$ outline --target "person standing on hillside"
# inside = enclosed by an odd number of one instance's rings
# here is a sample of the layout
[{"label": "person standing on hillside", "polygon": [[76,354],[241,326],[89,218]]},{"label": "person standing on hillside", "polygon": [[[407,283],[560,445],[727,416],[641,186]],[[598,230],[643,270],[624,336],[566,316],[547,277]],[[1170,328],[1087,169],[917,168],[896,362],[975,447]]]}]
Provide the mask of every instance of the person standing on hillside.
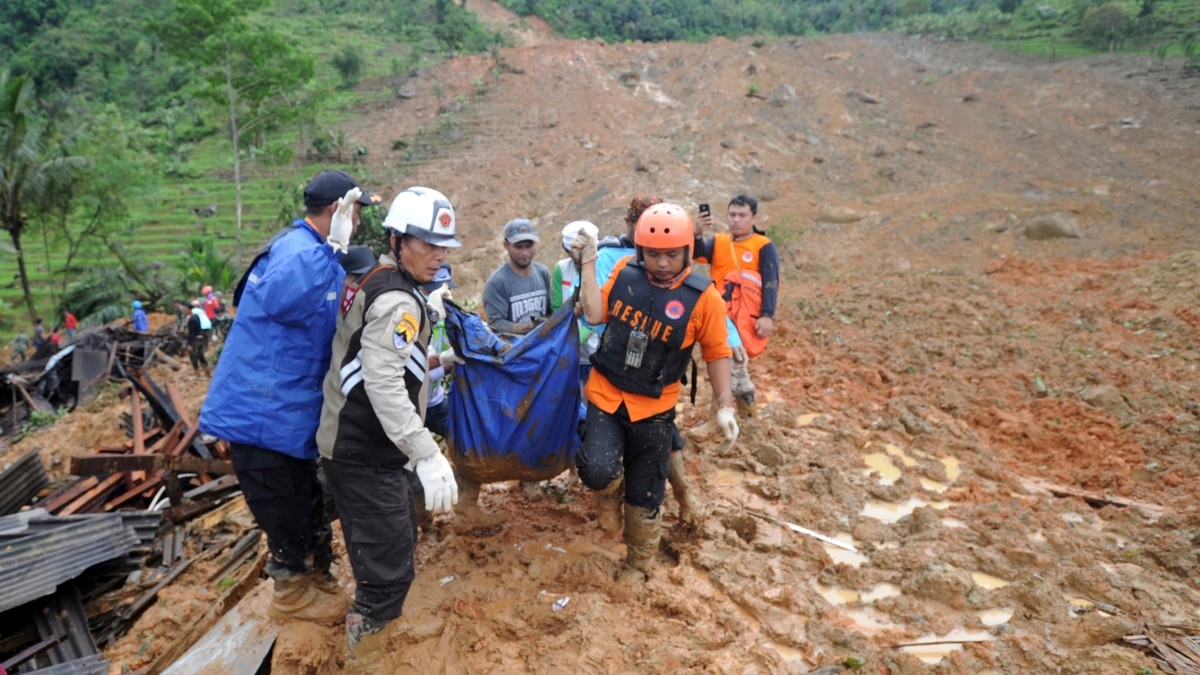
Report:
[{"label": "person standing on hillside", "polygon": [[200,431],[228,441],[234,469],[253,516],[267,537],[270,555],[265,570],[275,581],[271,613],[277,620],[296,619],[335,623],[344,615],[345,602],[329,569],[333,559],[330,524],[323,507],[323,492],[317,476],[316,434],[322,405],[321,381],[328,369],[344,275],[338,254],[345,251],[362,207],[380,204],[380,196],[363,194],[353,177],[339,170],[325,170],[316,175],[303,190],[306,215],[276,235],[252,261],[232,298],[239,311],[228,336],[199,416]]},{"label": "person standing on hillside", "polygon": [[27,354],[30,343],[27,334],[21,329],[10,341],[12,348],[12,362],[15,363],[23,362],[27,358]]},{"label": "person standing on hillside", "polygon": [[148,334],[149,328],[148,317],[140,301],[135,300],[131,302],[132,314],[132,330],[137,333],[144,334]]},{"label": "person standing on hillside", "polygon": [[189,360],[195,372],[203,371],[206,375],[209,374],[209,366],[205,354],[208,344],[208,335],[211,330],[212,325],[201,305],[200,299],[191,300],[191,308],[186,325],[189,351]]},{"label": "person standing on hillside", "polygon": [[69,342],[74,340],[76,330],[78,326],[78,321],[75,315],[64,307],[63,313],[64,317],[63,322],[63,326],[67,334],[67,338]]},{"label": "person standing on hillside", "polygon": [[[698,227],[693,255],[697,261],[710,263],[710,276],[717,282],[749,357],[753,358],[763,351],[773,330],[773,318],[776,310],[779,286],[779,258],[775,244],[756,226],[758,205],[754,198],[740,193],[730,201],[727,210],[728,232],[705,238],[704,231],[713,225],[711,213],[704,213],[697,219]],[[749,418],[756,415],[755,389],[750,377],[747,359],[733,366],[733,390],[740,412]]]},{"label": "person standing on hillside", "polygon": [[211,285],[203,285],[200,291],[203,305],[203,309],[207,317],[211,322],[216,316],[216,298]]},{"label": "person standing on hillside", "polygon": [[32,343],[35,355],[41,348],[45,342],[44,320],[40,317],[36,317],[35,320],[33,330]]},{"label": "person standing on hillside", "polygon": [[539,238],[530,220],[523,218],[509,220],[503,231],[503,244],[509,259],[492,273],[485,282],[483,301],[489,327],[496,332],[514,335],[522,335],[528,333],[549,314],[550,274],[545,265],[535,261]]},{"label": "person standing on hillside", "polygon": [[661,535],[661,512],[670,455],[677,433],[674,420],[683,374],[691,362],[693,346],[699,342],[715,398],[720,402],[719,421],[728,441],[735,442],[738,431],[730,385],[730,350],[726,338],[724,305],[712,282],[690,266],[694,237],[691,219],[680,206],[658,203],[646,209],[638,219],[635,234],[636,255],[620,260],[602,289],[596,282],[597,241],[586,232],[577,234],[571,252],[581,265],[581,296],[584,316],[591,325],[606,325],[598,350],[590,359],[594,368],[585,387],[588,408],[584,441],[575,458],[581,481],[590,489],[603,492],[623,488],[626,564],[618,579],[623,586],[638,585],[652,568]]},{"label": "person standing on hillside", "polygon": [[[389,235],[389,250],[374,268],[343,294],[332,350],[333,356],[323,383],[324,399],[317,438],[323,470],[333,491],[349,557],[357,583],[354,603],[345,617],[348,655],[358,665],[376,664],[386,644],[385,627],[400,614],[415,575],[414,551],[417,537],[417,512],[409,474],[415,472],[424,493],[426,510],[447,512],[459,498],[452,467],[425,425],[430,380],[427,350],[433,325],[420,286],[434,280],[449,248],[459,248],[452,205],[440,191],[415,186],[396,195],[383,224]],[[442,362],[455,361],[452,349],[441,355]]]}]

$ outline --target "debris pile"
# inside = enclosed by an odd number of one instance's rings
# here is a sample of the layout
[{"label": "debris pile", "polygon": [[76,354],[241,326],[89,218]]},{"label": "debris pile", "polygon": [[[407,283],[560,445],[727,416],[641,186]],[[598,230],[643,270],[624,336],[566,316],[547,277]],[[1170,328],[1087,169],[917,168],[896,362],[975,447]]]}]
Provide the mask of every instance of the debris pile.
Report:
[{"label": "debris pile", "polygon": [[71,408],[86,400],[99,383],[109,379],[126,382],[119,396],[130,404],[122,419],[128,440],[118,445],[96,447],[94,453],[70,458],[68,479],[53,484],[36,448],[0,469],[0,670],[12,673],[107,673],[108,665],[98,649],[122,636],[140,613],[155,602],[158,593],[194,563],[232,549],[212,574],[219,581],[257,554],[261,537],[257,530],[225,526],[225,515],[244,509],[225,443],[203,438],[174,385],[162,389],[145,371],[154,362],[172,363],[185,344],[172,326],[149,336],[109,327],[93,330],[49,358],[6,368],[0,386],[8,389],[0,430],[6,435],[22,428],[32,413]]}]

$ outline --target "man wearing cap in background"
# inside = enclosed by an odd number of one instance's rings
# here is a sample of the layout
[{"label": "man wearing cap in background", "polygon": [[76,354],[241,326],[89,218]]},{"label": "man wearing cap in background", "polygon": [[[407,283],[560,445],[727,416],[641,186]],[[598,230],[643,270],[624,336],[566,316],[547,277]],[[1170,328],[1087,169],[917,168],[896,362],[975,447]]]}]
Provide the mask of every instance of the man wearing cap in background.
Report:
[{"label": "man wearing cap in background", "polygon": [[329,569],[333,559],[330,525],[323,508],[323,491],[317,477],[315,437],[322,407],[322,380],[329,366],[344,275],[338,255],[345,252],[362,207],[381,203],[379,195],[363,194],[355,180],[343,171],[325,170],[314,177],[304,190],[305,215],[273,238],[250,265],[234,292],[233,303],[239,309],[217,366],[198,421],[201,432],[229,441],[231,460],[252,514],[267,538],[270,553],[265,570],[276,581],[271,613],[277,620],[294,619],[333,623],[343,618],[346,604]]},{"label": "man wearing cap in background", "polygon": [[483,295],[484,310],[490,328],[499,333],[522,335],[528,333],[550,313],[549,303],[551,283],[549,269],[535,260],[539,238],[531,222],[523,217],[508,221],[503,230],[504,247],[510,258],[490,275],[485,284]]},{"label": "man wearing cap in background", "polygon": [[340,263],[346,273],[344,285],[348,288],[356,283],[359,279],[373,268],[376,263],[376,257],[369,247],[357,245],[348,247],[347,251],[339,257]]}]

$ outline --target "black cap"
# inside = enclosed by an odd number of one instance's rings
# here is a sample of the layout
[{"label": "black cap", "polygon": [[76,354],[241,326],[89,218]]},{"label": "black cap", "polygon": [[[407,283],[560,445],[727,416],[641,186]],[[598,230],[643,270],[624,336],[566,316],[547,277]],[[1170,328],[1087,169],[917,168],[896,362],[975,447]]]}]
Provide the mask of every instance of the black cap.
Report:
[{"label": "black cap", "polygon": [[[359,186],[357,182],[346,172],[339,170],[325,170],[316,175],[304,189],[304,204],[306,208],[325,206],[332,204],[342,197],[351,189]],[[357,201],[360,205],[367,206],[378,205],[382,203],[383,199],[381,195],[365,192]]]},{"label": "black cap", "polygon": [[429,282],[420,285],[422,289],[426,294],[432,293],[444,284],[451,289],[459,287],[452,279],[452,269],[450,263],[442,263],[439,269],[435,274],[433,279]]},{"label": "black cap", "polygon": [[366,273],[372,269],[375,265],[376,259],[370,248],[363,246],[350,246],[347,251],[339,256],[339,260],[341,265],[347,274],[361,275]]}]

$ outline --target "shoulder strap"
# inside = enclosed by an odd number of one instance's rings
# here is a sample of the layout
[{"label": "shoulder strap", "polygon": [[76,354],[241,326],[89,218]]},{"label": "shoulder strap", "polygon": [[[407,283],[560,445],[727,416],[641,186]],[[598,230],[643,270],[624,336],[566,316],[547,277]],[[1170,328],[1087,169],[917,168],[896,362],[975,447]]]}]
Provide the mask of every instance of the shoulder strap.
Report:
[{"label": "shoulder strap", "polygon": [[734,242],[732,233],[728,241],[731,256],[735,265],[740,272],[742,268],[741,268],[736,251],[733,244]]},{"label": "shoulder strap", "polygon": [[348,312],[356,295],[377,272],[387,269],[388,265],[376,264],[369,272],[359,278],[356,283],[346,289],[344,293],[341,308],[342,315],[345,316]]},{"label": "shoulder strap", "polygon": [[713,280],[707,275],[700,273],[693,269],[691,273],[684,279],[683,285],[702,293],[706,289],[713,284]]}]

